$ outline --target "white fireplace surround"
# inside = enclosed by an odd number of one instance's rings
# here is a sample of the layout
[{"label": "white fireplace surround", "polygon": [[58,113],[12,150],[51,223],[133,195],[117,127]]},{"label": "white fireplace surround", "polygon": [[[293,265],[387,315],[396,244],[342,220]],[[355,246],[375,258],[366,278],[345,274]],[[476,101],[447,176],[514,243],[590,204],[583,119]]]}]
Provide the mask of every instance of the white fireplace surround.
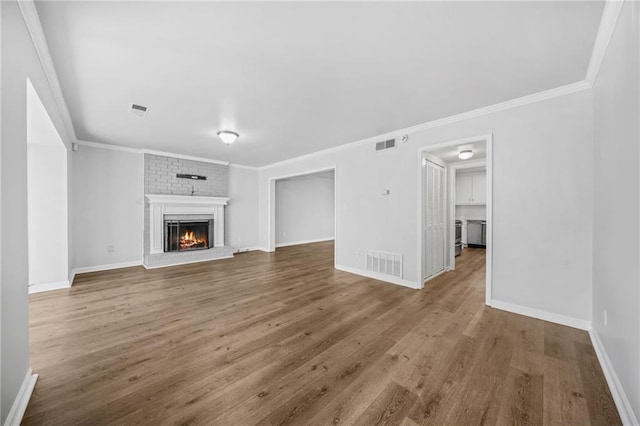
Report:
[{"label": "white fireplace surround", "polygon": [[145,196],[149,202],[149,222],[150,254],[164,253],[164,215],[212,215],[214,222],[214,247],[223,247],[225,239],[224,231],[225,227],[224,220],[224,206],[227,205],[230,198],[221,197],[189,196],[145,194]]}]

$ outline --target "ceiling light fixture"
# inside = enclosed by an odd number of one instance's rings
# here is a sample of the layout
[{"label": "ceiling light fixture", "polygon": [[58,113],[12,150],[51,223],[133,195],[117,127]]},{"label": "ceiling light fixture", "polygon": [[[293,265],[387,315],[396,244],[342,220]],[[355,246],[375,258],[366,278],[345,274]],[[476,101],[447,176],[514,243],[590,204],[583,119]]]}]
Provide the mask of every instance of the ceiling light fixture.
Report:
[{"label": "ceiling light fixture", "polygon": [[239,134],[235,132],[226,130],[222,130],[217,132],[217,136],[218,135],[222,141],[222,142],[228,145],[232,144],[239,136]]},{"label": "ceiling light fixture", "polygon": [[459,152],[458,157],[463,160],[470,159],[473,155],[473,151],[471,150],[463,150]]}]

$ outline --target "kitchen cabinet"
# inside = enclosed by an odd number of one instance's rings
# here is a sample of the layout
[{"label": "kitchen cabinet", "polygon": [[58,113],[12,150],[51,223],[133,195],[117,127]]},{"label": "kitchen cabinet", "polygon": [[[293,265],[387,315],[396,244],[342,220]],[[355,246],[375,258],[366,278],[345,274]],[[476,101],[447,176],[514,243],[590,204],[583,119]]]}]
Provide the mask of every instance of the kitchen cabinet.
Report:
[{"label": "kitchen cabinet", "polygon": [[456,205],[486,205],[487,196],[486,195],[486,172],[481,172],[477,173],[461,173],[456,175]]},{"label": "kitchen cabinet", "polygon": [[472,175],[470,174],[458,174],[456,177],[456,205],[470,204],[472,199],[472,186],[473,188]]}]

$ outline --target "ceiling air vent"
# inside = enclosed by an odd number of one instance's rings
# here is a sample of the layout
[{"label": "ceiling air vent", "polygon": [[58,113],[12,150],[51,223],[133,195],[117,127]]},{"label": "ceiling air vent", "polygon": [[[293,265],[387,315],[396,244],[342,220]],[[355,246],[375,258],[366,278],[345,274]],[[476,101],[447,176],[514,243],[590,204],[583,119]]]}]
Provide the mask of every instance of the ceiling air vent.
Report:
[{"label": "ceiling air vent", "polygon": [[378,151],[393,148],[397,147],[396,146],[396,140],[394,139],[389,139],[389,140],[377,142],[376,145],[376,151]]},{"label": "ceiling air vent", "polygon": [[148,109],[147,107],[135,104],[132,104],[130,110],[131,113],[141,118],[146,116]]}]

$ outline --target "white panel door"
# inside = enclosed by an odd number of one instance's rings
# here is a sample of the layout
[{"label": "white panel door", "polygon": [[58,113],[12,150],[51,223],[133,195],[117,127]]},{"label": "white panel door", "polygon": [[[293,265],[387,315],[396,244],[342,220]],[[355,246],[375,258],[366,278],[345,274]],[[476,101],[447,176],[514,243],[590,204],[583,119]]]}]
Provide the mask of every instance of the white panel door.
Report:
[{"label": "white panel door", "polygon": [[424,278],[427,278],[444,270],[446,206],[444,186],[445,168],[430,161],[426,161],[425,170],[425,189],[424,200],[425,204],[424,231],[424,256],[425,274]]}]

